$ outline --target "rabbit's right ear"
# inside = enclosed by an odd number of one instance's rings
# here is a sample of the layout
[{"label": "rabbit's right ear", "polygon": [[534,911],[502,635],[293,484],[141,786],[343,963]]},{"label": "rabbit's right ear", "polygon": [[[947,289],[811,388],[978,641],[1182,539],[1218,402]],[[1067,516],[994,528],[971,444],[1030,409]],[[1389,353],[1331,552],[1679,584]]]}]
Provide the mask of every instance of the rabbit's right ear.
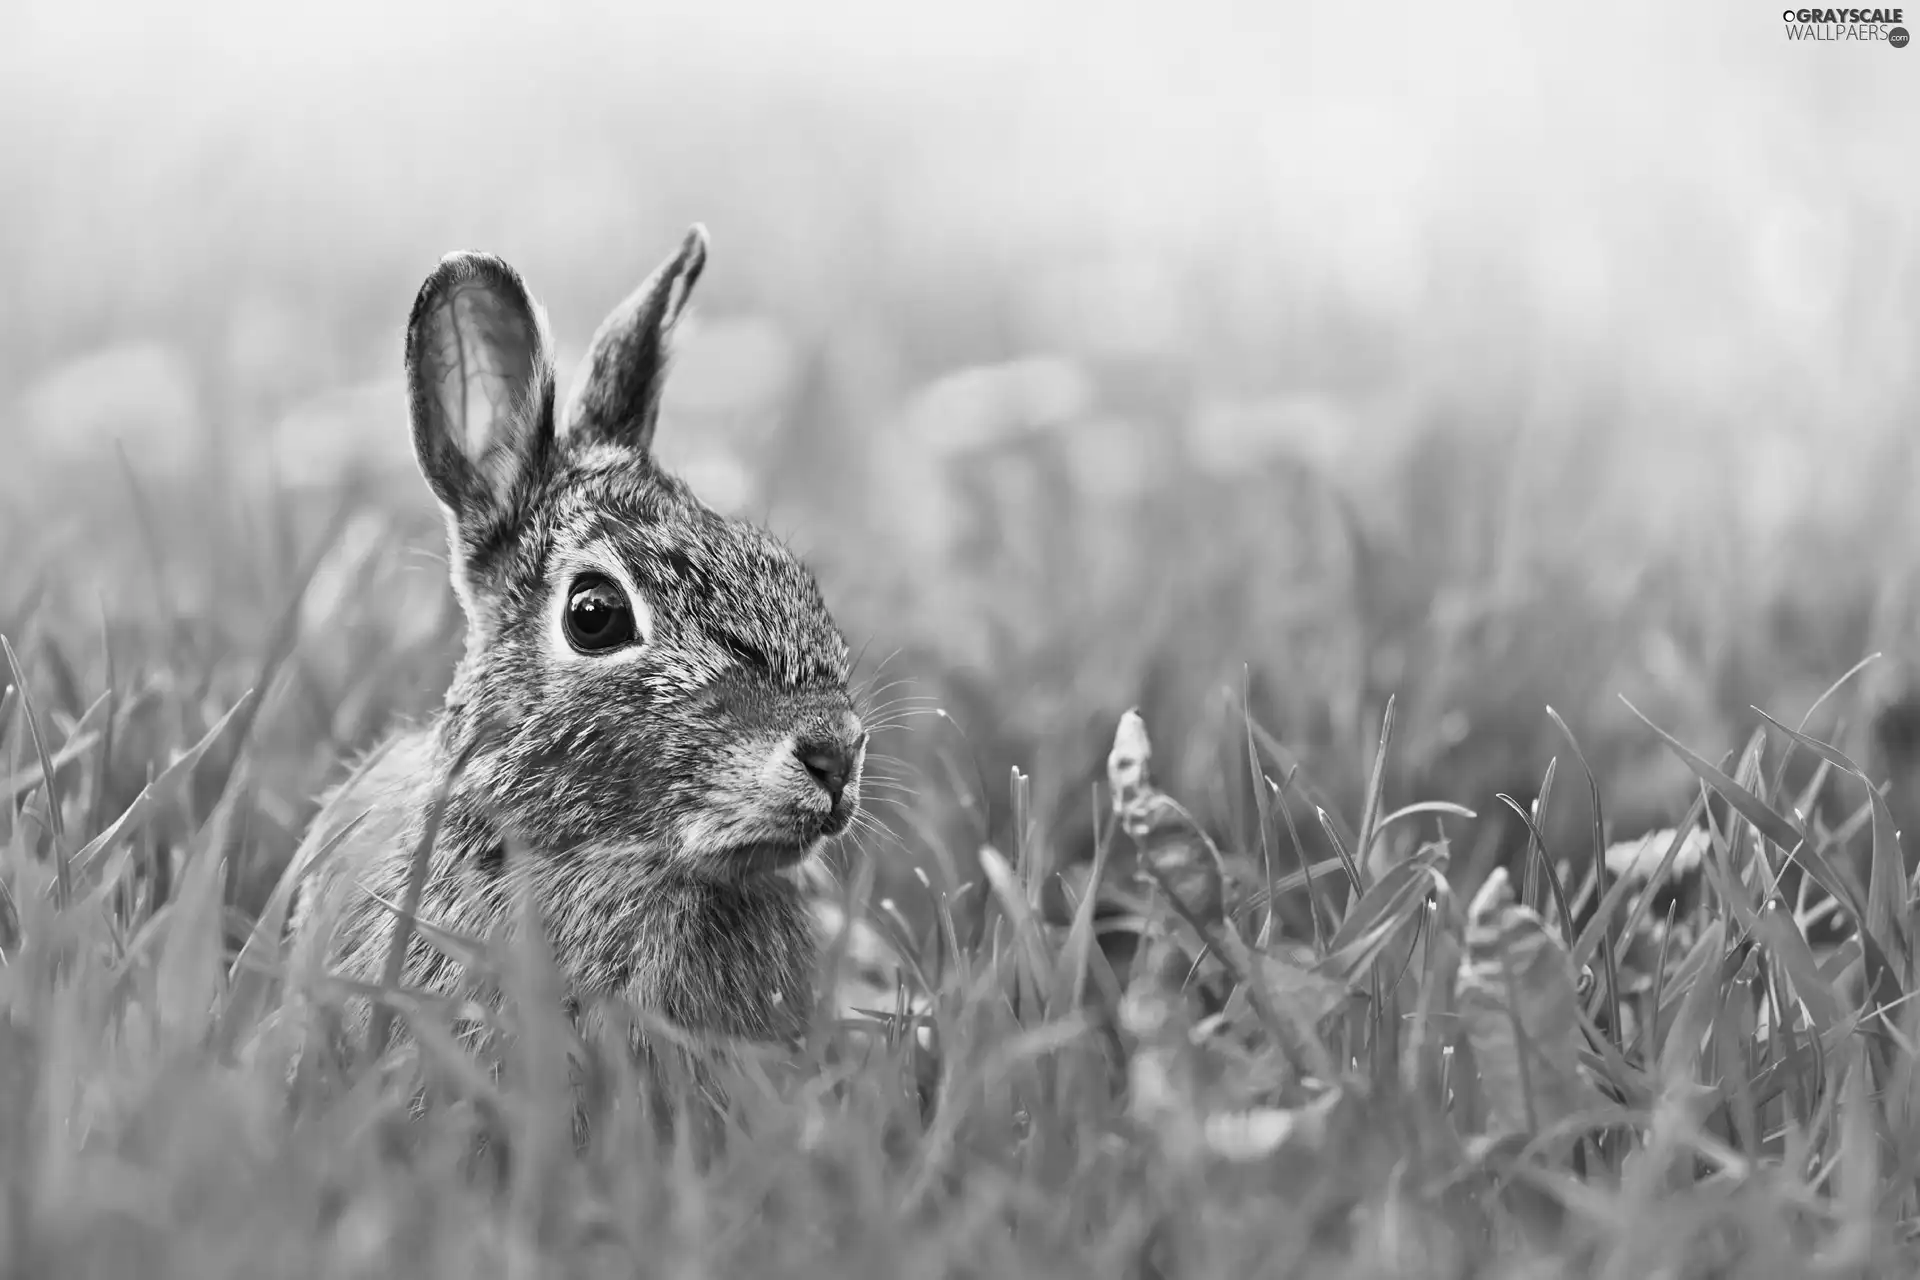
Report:
[{"label": "rabbit's right ear", "polygon": [[691,226],[677,251],[608,316],[595,335],[575,379],[565,413],[567,442],[574,446],[606,442],[645,453],[651,447],[672,336],[708,257],[708,237],[703,225]]},{"label": "rabbit's right ear", "polygon": [[544,316],[515,271],[499,258],[477,252],[447,255],[420,288],[410,315],[406,345],[412,436],[419,467],[447,513],[456,553],[482,546],[518,508],[549,461],[553,443],[554,377]]}]

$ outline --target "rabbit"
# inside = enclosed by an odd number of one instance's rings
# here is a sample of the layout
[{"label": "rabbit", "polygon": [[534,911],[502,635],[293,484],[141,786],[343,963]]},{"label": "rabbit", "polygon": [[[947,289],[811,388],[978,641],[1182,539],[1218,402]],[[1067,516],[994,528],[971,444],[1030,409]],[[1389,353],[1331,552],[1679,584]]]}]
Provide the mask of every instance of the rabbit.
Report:
[{"label": "rabbit", "polygon": [[[292,961],[364,982],[380,981],[396,921],[414,854],[438,795],[448,794],[420,896],[419,919],[471,936],[493,937],[518,909],[509,876],[526,876],[571,1007],[612,996],[687,1029],[764,1042],[795,1036],[813,1011],[817,935],[805,883],[825,842],[847,831],[858,815],[868,734],[849,688],[850,651],[810,571],[770,532],[707,509],[651,452],[671,338],[707,259],[708,237],[696,224],[679,247],[598,329],[559,415],[545,314],[510,265],[486,253],[452,253],[424,281],[411,310],[405,345],[413,452],[444,513],[453,588],[467,620],[466,647],[441,710],[422,726],[394,736],[326,799],[293,864],[304,871],[290,925]],[[416,936],[403,967],[403,984],[446,994],[469,992],[460,964]]]}]

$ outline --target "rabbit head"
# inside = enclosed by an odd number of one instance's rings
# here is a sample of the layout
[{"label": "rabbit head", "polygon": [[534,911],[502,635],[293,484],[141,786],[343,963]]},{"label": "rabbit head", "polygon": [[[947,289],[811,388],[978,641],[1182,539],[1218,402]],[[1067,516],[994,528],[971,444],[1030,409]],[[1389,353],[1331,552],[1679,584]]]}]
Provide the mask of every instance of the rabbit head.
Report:
[{"label": "rabbit head", "polygon": [[706,233],[696,225],[677,252],[608,317],[595,336],[559,418],[545,316],[511,266],[489,255],[451,254],[423,284],[411,312],[406,346],[412,437],[420,468],[446,514],[453,584],[468,621],[467,650],[449,694],[441,734],[449,751],[481,739],[463,785],[485,803],[451,807],[449,820],[479,812],[542,858],[580,857],[583,873],[610,860],[708,880],[733,880],[793,867],[856,817],[866,734],[848,691],[849,652],[809,571],[768,531],[717,515],[657,464],[651,449],[670,341],[707,257]]}]

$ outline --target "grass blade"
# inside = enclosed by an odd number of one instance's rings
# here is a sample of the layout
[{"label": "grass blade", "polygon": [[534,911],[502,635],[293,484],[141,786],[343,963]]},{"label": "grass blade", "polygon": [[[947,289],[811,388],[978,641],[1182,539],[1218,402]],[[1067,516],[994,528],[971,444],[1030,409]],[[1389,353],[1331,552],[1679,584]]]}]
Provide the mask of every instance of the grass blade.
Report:
[{"label": "grass blade", "polygon": [[[0,804],[15,802],[29,795],[45,783],[49,772],[45,766],[37,766],[0,780]],[[71,736],[52,755],[49,763],[54,774],[85,755],[100,741],[100,735],[92,731]]]},{"label": "grass blade", "polygon": [[1260,768],[1258,750],[1253,731],[1250,666],[1243,665],[1242,696],[1246,747],[1251,785],[1254,793],[1256,819],[1259,830],[1263,884],[1267,891],[1264,919],[1258,933],[1258,945],[1265,948],[1272,935],[1275,883],[1271,837],[1273,797],[1266,779]]},{"label": "grass blade", "polygon": [[[1546,855],[1533,815],[1545,813],[1557,769],[1557,756],[1549,760],[1534,801],[1530,808],[1523,808],[1507,796],[1497,796],[1520,816],[1528,834],[1530,856],[1526,859],[1519,901],[1522,906],[1538,911],[1543,908],[1538,893],[1539,872]],[[1547,866],[1548,875],[1552,876],[1552,869]]]},{"label": "grass blade", "polygon": [[1904,985],[1899,971],[1893,968],[1885,949],[1868,923],[1865,898],[1853,876],[1842,866],[1831,862],[1815,849],[1799,829],[1760,798],[1682,744],[1627,702],[1627,707],[1662,739],[1696,774],[1789,857],[1798,857],[1809,874],[1861,924],[1860,931],[1870,981],[1882,1004],[1898,999]]},{"label": "grass blade", "polygon": [[[1572,912],[1563,887],[1550,862],[1543,838],[1531,815],[1511,796],[1501,793],[1495,797],[1507,805],[1519,818],[1528,832],[1530,850],[1534,856],[1530,861],[1530,870],[1536,867],[1548,885],[1560,919],[1563,944],[1575,937]],[[1520,905],[1536,910],[1523,900]]]},{"label": "grass blade", "polygon": [[1762,905],[1755,931],[1755,938],[1783,971],[1796,999],[1805,1009],[1816,1034],[1823,1040],[1842,1020],[1843,1015],[1830,986],[1820,975],[1817,961],[1809,944],[1787,908],[1777,902],[1769,902]]},{"label": "grass blade", "polygon": [[251,686],[261,696],[245,703],[231,754],[225,762],[218,784],[209,788],[214,796],[224,795],[252,734],[256,720],[272,689],[273,682],[298,641],[304,600],[314,577],[346,526],[349,509],[344,499],[335,509],[327,527],[306,560],[293,577],[293,586],[277,620],[264,656]]},{"label": "grass blade", "polygon": [[1348,910],[1352,910],[1352,903],[1360,898],[1365,891],[1365,884],[1352,856],[1343,842],[1332,817],[1325,808],[1316,808],[1316,816],[1324,833],[1332,844],[1340,865],[1347,875],[1351,894]]},{"label": "grass blade", "polygon": [[[1048,998],[1048,1012],[1055,1016],[1067,1010],[1077,1008],[1083,999],[1090,955],[1094,952],[1094,912],[1111,847],[1110,840],[1103,839],[1096,842],[1092,867],[1080,900],[1075,906],[1074,914],[1061,950],[1060,962],[1056,967],[1055,982]],[[1117,988],[1112,994],[1117,997]]]},{"label": "grass blade", "polygon": [[97,833],[104,824],[114,750],[115,724],[115,709],[117,698],[114,657],[104,598],[100,602],[100,636],[104,667],[104,688],[102,696],[106,706],[99,757],[94,773],[94,780],[86,829],[87,833]]},{"label": "grass blade", "polygon": [[[1829,686],[1809,707],[1797,726],[1799,732],[1804,733],[1819,709],[1829,701],[1850,681],[1883,656],[1880,652],[1874,652],[1863,658]],[[1785,782],[1785,772],[1793,750],[1790,745],[1775,766],[1769,794],[1778,795]]]},{"label": "grass blade", "polygon": [[1380,734],[1367,784],[1360,827],[1353,857],[1369,883],[1376,878],[1372,873],[1372,848],[1377,832],[1377,825],[1382,806],[1386,767],[1394,720],[1394,698],[1390,695],[1385,706]]},{"label": "grass blade", "polygon": [[1886,799],[1865,773],[1841,752],[1801,732],[1786,727],[1757,708],[1753,708],[1767,723],[1787,735],[1790,740],[1834,767],[1851,775],[1865,787],[1871,808],[1872,834],[1869,883],[1866,898],[1866,927],[1883,945],[1890,946],[1900,963],[1905,985],[1913,983],[1913,949],[1906,933],[1906,872],[1894,818]]},{"label": "grass blade", "polygon": [[1337,857],[1315,865],[1309,861],[1289,804],[1284,796],[1284,789],[1262,775],[1274,807],[1280,815],[1287,830],[1300,870],[1283,878],[1270,888],[1273,896],[1304,886],[1308,900],[1308,908],[1316,952],[1324,952],[1327,925],[1323,925],[1323,913],[1332,910],[1322,900],[1314,879],[1322,870],[1329,875],[1342,867]]},{"label": "grass blade", "polygon": [[[118,841],[139,831],[150,819],[162,800],[184,781],[194,766],[234,721],[241,711],[255,699],[250,690],[242,696],[196,743],[152,779],[118,819],[92,839],[74,858],[75,865],[82,875],[89,874],[107,850]],[[103,883],[110,884],[118,878],[117,873],[102,877]]]},{"label": "grass blade", "polygon": [[[1618,901],[1609,882],[1610,870],[1606,865],[1605,853],[1606,845],[1602,798],[1597,779],[1570,727],[1550,704],[1545,712],[1565,738],[1588,784],[1593,834],[1591,850],[1593,874],[1600,903],[1592,922],[1598,926],[1598,938],[1602,942],[1603,976],[1606,983],[1611,1032],[1616,1039],[1623,1034],[1618,969],[1613,941],[1615,936],[1610,930],[1609,924]],[[1586,939],[1576,940],[1572,956],[1576,972],[1586,961],[1583,952]]]},{"label": "grass blade", "polygon": [[[382,986],[395,989],[400,985],[428,872],[430,858],[452,791],[473,757],[493,740],[492,726],[483,726],[457,755],[438,789],[411,858],[408,878],[383,969]],[[366,1041],[369,1053],[377,1057],[387,1048],[392,1016],[391,1008],[377,1004],[370,1019]]]},{"label": "grass blade", "polygon": [[49,821],[55,851],[57,903],[63,907],[70,901],[72,882],[67,856],[65,824],[55,778],[55,769],[27,685],[25,674],[11,643],[4,635],[0,635],[0,653],[4,654],[17,691],[22,715],[26,722],[32,745],[37,755],[44,783]]}]

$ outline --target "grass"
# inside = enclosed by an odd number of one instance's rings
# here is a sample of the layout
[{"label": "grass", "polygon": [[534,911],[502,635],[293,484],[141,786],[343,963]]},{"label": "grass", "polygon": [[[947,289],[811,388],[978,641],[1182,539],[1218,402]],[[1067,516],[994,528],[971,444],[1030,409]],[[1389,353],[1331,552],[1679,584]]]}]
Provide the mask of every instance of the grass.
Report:
[{"label": "grass", "polygon": [[[407,617],[383,549],[353,557],[352,519],[283,502],[225,573],[217,637],[135,602],[90,641],[52,592],[10,620],[0,840],[3,1252],[17,1274],[254,1276],[396,1274],[1875,1275],[1913,1267],[1920,1119],[1914,1115],[1916,932],[1891,810],[1845,755],[1773,722],[1722,767],[1669,739],[1700,795],[1651,877],[1607,879],[1605,796],[1564,721],[1559,762],[1520,814],[1527,838],[1511,868],[1462,865],[1493,815],[1392,793],[1397,713],[1389,706],[1352,808],[1333,803],[1240,694],[1239,749],[1214,758],[1257,803],[1239,836],[1178,802],[1137,713],[1116,721],[1087,828],[1095,846],[1090,877],[1048,845],[1027,776],[1013,774],[1011,846],[946,844],[889,895],[874,891],[873,849],[856,853],[843,892],[902,957],[892,1007],[824,1014],[804,1052],[730,1057],[721,1143],[670,1134],[626,1059],[578,1041],[550,1007],[538,948],[483,952],[506,974],[505,1048],[483,1059],[450,1034],[443,1010],[395,990],[383,998],[417,1050],[284,1069],[315,1010],[282,1005],[276,892],[311,789],[445,651],[448,619]],[[1685,829],[1707,831],[1700,871],[1672,892]],[[1542,817],[1554,808],[1582,809],[1583,837],[1568,847]],[[371,593],[327,593],[344,549]],[[576,1146],[570,1088],[584,1098],[588,1137]]]}]

